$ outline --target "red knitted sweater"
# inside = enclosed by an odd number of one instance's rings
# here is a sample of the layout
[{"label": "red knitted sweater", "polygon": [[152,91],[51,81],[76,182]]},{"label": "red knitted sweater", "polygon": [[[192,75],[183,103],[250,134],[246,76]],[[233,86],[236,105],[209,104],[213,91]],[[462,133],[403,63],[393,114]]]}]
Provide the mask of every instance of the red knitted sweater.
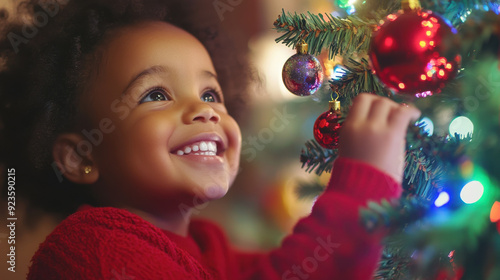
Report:
[{"label": "red knitted sweater", "polygon": [[383,198],[400,197],[401,187],[388,176],[366,164],[348,159],[337,159],[327,190],[318,199],[310,216],[299,221],[292,234],[285,238],[280,248],[267,253],[242,253],[233,249],[220,229],[212,223],[205,221],[192,221],[188,237],[182,237],[158,228],[136,215],[125,210],[114,208],[93,208],[77,212],[66,219],[50,234],[33,257],[28,279],[104,279],[108,280],[143,279],[277,279],[288,280],[317,279],[371,279],[382,250],[380,243],[382,236],[368,234],[360,225],[358,216],[359,208],[369,200],[378,201]]}]

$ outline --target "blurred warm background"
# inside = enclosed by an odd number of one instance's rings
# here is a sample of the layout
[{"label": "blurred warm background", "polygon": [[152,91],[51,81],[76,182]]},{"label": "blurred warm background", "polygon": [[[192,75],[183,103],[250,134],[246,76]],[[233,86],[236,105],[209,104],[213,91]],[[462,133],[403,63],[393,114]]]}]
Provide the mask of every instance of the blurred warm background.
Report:
[{"label": "blurred warm background", "polygon": [[[307,173],[300,168],[299,155],[305,141],[313,138],[312,126],[317,116],[327,109],[324,105],[314,101],[313,98],[300,98],[289,93],[282,84],[281,73],[284,62],[295,52],[290,48],[274,42],[278,35],[272,28],[275,20],[282,11],[313,12],[333,12],[332,0],[244,0],[238,1],[214,0],[214,6],[218,2],[237,3],[232,10],[223,10],[221,28],[230,33],[236,45],[248,49],[248,55],[253,67],[258,71],[258,78],[252,86],[252,95],[247,102],[250,109],[241,122],[243,137],[243,141],[240,173],[229,194],[219,201],[209,203],[198,215],[216,220],[226,231],[236,246],[247,249],[265,249],[279,245],[281,239],[290,231],[297,220],[309,213],[313,200],[299,200],[294,192],[299,180],[318,180],[317,176]],[[17,201],[16,256],[16,273],[8,272],[6,268],[6,248],[7,227],[0,227],[1,264],[0,279],[25,279],[30,259],[37,247],[58,223],[60,218],[47,215],[28,225],[28,217],[23,213],[21,201]],[[0,0],[0,7],[5,7],[12,13],[18,0]],[[333,63],[323,59],[324,66],[327,70],[333,68]],[[6,221],[6,211],[2,210],[0,216],[1,220]],[[6,209],[5,200],[1,200],[1,209]],[[326,184],[327,176],[318,179]]]}]

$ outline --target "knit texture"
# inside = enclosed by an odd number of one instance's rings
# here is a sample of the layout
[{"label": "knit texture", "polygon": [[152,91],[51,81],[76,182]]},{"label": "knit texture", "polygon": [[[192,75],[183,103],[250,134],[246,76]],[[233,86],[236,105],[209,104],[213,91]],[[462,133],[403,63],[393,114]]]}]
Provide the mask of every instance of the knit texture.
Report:
[{"label": "knit texture", "polygon": [[223,280],[248,279],[290,280],[309,279],[371,279],[380,257],[382,247],[380,243],[382,235],[372,235],[366,232],[359,222],[359,208],[371,200],[378,201],[383,198],[395,198],[401,196],[401,187],[388,176],[367,164],[340,157],[336,162],[327,189],[317,200],[310,216],[299,221],[290,235],[283,240],[281,247],[266,253],[243,253],[232,248],[223,232],[210,221],[196,220],[191,222],[188,236],[184,237],[160,229],[136,215],[122,209],[107,207],[82,210],[68,217],[48,236],[34,256],[27,279],[105,279],[114,280],[135,279],[219,279]]}]

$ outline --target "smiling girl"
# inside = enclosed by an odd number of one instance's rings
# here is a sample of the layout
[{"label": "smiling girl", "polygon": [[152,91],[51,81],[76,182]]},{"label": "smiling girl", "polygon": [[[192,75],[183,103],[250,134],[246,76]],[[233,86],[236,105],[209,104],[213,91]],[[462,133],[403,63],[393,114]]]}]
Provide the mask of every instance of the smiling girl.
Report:
[{"label": "smiling girl", "polygon": [[[267,253],[243,253],[233,249],[220,229],[210,221],[191,220],[190,209],[197,200],[208,201],[224,197],[238,172],[241,138],[239,127],[226,108],[224,97],[240,94],[220,85],[224,79],[231,79],[230,72],[219,73],[218,53],[222,52],[179,18],[188,14],[182,5],[194,5],[193,1],[73,1],[31,41],[21,47],[18,54],[8,50],[5,39],[1,44],[6,67],[0,72],[2,115],[8,137],[4,137],[4,162],[21,164],[33,172],[32,190],[56,192],[72,205],[83,205],[50,234],[34,256],[27,279],[370,279],[380,256],[382,234],[370,235],[358,223],[358,210],[369,201],[400,197],[405,131],[408,123],[419,115],[418,109],[398,105],[384,98],[362,93],[356,100],[342,130],[339,152],[327,190],[318,199],[310,216],[301,220],[279,248]],[[21,151],[23,163],[9,151],[9,147]],[[5,33],[19,31],[22,27],[12,23]],[[30,193],[33,201],[45,199]],[[34,13],[41,8],[33,1]],[[43,157],[45,149],[50,149],[49,157]],[[64,181],[54,183],[59,174]],[[29,77],[33,83],[20,82]],[[30,128],[28,133],[18,127]]]}]

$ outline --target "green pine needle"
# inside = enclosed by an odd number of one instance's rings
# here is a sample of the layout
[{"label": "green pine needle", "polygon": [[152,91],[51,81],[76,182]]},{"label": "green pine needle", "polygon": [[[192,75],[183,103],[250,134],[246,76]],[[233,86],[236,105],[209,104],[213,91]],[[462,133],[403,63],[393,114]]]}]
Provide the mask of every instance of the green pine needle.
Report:
[{"label": "green pine needle", "polygon": [[315,15],[308,12],[308,14],[287,14],[283,11],[274,24],[275,29],[279,32],[284,32],[285,34],[278,38],[275,42],[283,42],[285,45],[294,47],[303,40],[309,45],[309,53],[315,55],[319,55],[324,49],[328,49],[330,59],[337,55],[342,55],[357,52],[368,52],[372,32],[377,26],[377,21],[373,20],[363,20],[355,16],[348,16],[345,18],[335,17],[327,13]]},{"label": "green pine needle", "polygon": [[373,74],[368,61],[364,58],[359,62],[351,58],[350,57],[344,66],[346,73],[339,79],[330,79],[330,85],[333,91],[338,93],[342,99],[344,107],[350,105],[352,101],[359,93],[366,92],[372,92],[382,96],[390,97],[390,92],[385,87]]},{"label": "green pine needle", "polygon": [[369,202],[366,208],[360,209],[360,215],[362,223],[368,231],[373,232],[383,228],[388,229],[393,232],[399,231],[406,225],[415,222],[426,215],[430,202],[417,197],[409,197],[407,198],[403,198],[399,200],[388,201],[384,200],[381,203]]},{"label": "green pine needle", "polygon": [[306,167],[306,172],[310,172],[315,171],[316,175],[320,175],[324,172],[330,172],[333,167],[333,163],[337,156],[337,150],[326,149],[322,147],[314,140],[310,140],[305,143],[306,148],[301,151],[300,160],[302,164],[302,168]]}]

